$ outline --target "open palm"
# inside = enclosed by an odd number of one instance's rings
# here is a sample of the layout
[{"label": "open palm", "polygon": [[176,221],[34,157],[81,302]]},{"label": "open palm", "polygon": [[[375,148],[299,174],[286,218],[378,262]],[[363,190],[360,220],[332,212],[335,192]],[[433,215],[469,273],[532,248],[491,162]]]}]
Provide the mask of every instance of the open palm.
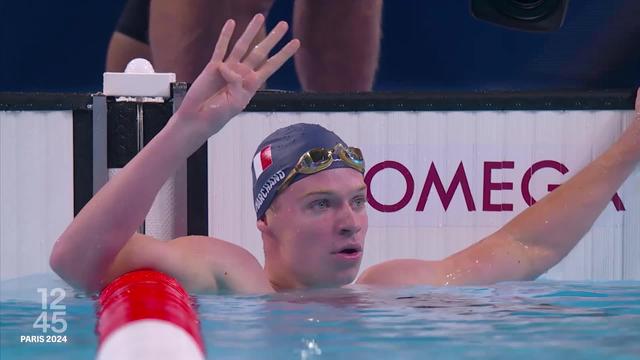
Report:
[{"label": "open palm", "polygon": [[300,45],[299,40],[293,40],[288,43],[273,56],[268,58],[269,53],[282,38],[288,29],[287,22],[281,22],[257,45],[251,49],[248,49],[264,23],[264,16],[259,14],[254,17],[238,40],[225,60],[231,36],[235,27],[234,20],[228,20],[223,27],[214,50],[212,58],[190,88],[179,110],[180,118],[205,132],[208,137],[216,133],[234,116],[242,111],[263,83],[276,71],[296,52]]}]

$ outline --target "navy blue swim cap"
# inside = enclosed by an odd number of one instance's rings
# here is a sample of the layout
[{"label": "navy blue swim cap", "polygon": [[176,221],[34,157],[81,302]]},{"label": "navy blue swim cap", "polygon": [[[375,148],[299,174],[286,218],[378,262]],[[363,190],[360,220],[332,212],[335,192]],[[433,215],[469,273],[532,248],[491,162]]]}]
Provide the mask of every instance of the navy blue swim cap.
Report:
[{"label": "navy blue swim cap", "polygon": [[[339,143],[349,147],[339,136],[319,125],[315,124],[298,123],[277,130],[266,137],[258,147],[254,155],[252,166],[254,205],[258,220],[262,217],[276,196],[277,190],[281,183],[293,168],[304,153],[315,148],[333,148]],[[334,160],[327,169],[350,167],[345,162]],[[296,174],[289,184],[291,184],[311,175],[303,174]]]}]

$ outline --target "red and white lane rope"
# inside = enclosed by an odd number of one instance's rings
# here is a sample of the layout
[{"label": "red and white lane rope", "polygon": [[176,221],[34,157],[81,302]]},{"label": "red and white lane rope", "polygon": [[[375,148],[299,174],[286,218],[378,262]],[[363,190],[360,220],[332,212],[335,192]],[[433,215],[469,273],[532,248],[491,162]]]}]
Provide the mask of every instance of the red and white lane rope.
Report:
[{"label": "red and white lane rope", "polygon": [[204,359],[204,346],[200,332],[197,314],[192,305],[190,297],[176,280],[160,272],[149,270],[141,270],[125,274],[110,283],[100,294],[99,301],[97,333],[99,337],[99,344],[97,359],[134,359],[138,360],[155,359]]}]

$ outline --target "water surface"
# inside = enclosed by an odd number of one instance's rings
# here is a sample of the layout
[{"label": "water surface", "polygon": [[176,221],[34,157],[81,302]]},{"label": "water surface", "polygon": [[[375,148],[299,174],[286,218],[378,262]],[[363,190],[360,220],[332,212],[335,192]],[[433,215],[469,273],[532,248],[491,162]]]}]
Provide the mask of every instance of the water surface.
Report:
[{"label": "water surface", "polygon": [[[202,332],[210,359],[424,359],[428,357],[459,359],[469,358],[568,359],[640,359],[640,282],[558,282],[537,280],[533,282],[509,282],[487,287],[416,287],[397,289],[380,289],[361,287],[348,289],[316,290],[264,296],[201,295],[195,298],[200,315]],[[0,283],[1,359],[86,359],[95,357],[97,342],[95,335],[95,301],[75,292],[60,280],[50,275],[37,275]],[[32,328],[41,311],[41,298],[36,288],[52,289],[57,287],[65,289],[67,296],[59,303],[66,306],[67,343],[48,344],[20,342],[20,336],[43,335],[40,328]]]}]

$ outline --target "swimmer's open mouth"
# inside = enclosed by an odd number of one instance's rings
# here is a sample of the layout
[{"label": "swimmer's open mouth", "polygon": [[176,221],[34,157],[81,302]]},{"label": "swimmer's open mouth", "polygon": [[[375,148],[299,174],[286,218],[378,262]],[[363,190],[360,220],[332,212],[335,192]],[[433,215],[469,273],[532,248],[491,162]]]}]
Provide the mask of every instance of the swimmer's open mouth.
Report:
[{"label": "swimmer's open mouth", "polygon": [[348,245],[339,250],[335,252],[332,253],[337,254],[342,254],[351,255],[359,253],[362,251],[362,247],[358,245]]},{"label": "swimmer's open mouth", "polygon": [[354,249],[345,249],[339,252],[340,253],[349,254],[353,254],[358,252],[358,250]]}]

